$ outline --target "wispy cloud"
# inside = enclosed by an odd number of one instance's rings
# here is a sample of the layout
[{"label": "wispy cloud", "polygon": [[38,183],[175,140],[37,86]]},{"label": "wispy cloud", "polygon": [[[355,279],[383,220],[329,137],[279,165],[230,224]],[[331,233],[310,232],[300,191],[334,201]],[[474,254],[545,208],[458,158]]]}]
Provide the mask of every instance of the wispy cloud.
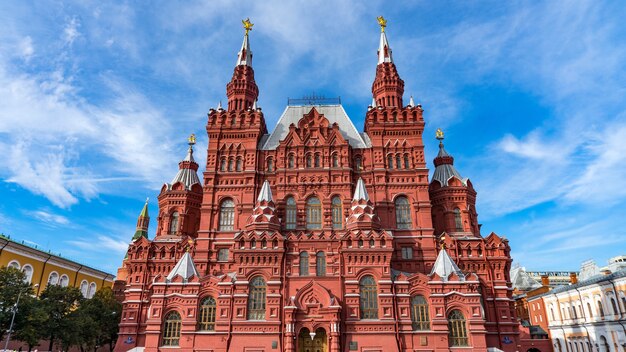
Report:
[{"label": "wispy cloud", "polygon": [[57,226],[58,225],[67,225],[71,222],[67,217],[60,215],[54,213],[46,210],[37,210],[33,211],[24,211],[25,214],[32,217],[37,220],[47,225]]}]

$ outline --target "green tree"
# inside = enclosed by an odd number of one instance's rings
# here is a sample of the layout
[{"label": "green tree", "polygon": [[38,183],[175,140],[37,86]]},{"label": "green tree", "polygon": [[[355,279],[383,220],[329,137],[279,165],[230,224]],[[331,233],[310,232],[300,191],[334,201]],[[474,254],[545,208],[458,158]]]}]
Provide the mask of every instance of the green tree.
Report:
[{"label": "green tree", "polygon": [[5,334],[9,329],[13,313],[12,309],[18,298],[20,295],[20,300],[29,295],[32,295],[33,291],[31,285],[25,282],[25,274],[19,270],[11,267],[2,267],[0,270],[0,337],[2,341],[6,338]]},{"label": "green tree", "polygon": [[16,317],[15,332],[15,339],[23,342],[27,344],[29,348],[29,351],[38,344],[41,339],[46,337],[42,333],[48,321],[48,316],[44,310],[42,302],[35,297],[29,295],[21,299]]},{"label": "green tree", "polygon": [[78,342],[77,333],[78,335],[77,327],[78,328],[75,311],[79,307],[82,300],[82,295],[79,289],[72,287],[63,287],[59,285],[48,285],[45,290],[41,293],[40,298],[43,310],[48,317],[48,321],[42,331],[43,335],[50,340],[48,350],[52,350],[53,344],[57,342],[61,343],[65,349]]},{"label": "green tree", "polygon": [[95,293],[94,297],[83,302],[78,310],[78,322],[82,329],[93,329],[89,332],[85,332],[81,333],[81,344],[84,349],[97,348],[109,344],[110,349],[112,350],[117,339],[122,307],[120,303],[116,300],[111,287],[104,287]]}]

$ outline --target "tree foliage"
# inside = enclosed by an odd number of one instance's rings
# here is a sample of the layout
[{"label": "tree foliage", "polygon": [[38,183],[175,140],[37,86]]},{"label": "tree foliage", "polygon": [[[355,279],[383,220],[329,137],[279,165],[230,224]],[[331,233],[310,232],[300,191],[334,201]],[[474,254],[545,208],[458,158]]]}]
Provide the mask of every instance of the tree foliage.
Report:
[{"label": "tree foliage", "polygon": [[111,288],[105,287],[96,292],[92,299],[85,299],[77,288],[54,285],[48,285],[38,299],[33,295],[34,291],[30,285],[24,281],[24,274],[17,269],[2,267],[0,271],[0,334],[4,334],[9,328],[12,315],[12,308],[20,294],[20,299],[13,329],[12,339],[20,340],[29,346],[29,350],[36,346],[41,339],[50,341],[47,350],[52,350],[53,344],[59,345],[64,351],[73,346],[79,347],[81,351],[94,351],[99,347],[109,344],[111,350],[116,342],[122,307],[116,300]]}]

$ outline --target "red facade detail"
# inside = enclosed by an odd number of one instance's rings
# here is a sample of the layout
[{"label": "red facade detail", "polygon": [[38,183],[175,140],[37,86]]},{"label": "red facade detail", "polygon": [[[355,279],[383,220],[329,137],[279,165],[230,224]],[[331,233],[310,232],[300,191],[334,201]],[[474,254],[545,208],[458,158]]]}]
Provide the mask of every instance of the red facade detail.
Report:
[{"label": "red facade detail", "polygon": [[[484,238],[480,235],[475,207],[476,193],[470,181],[452,177],[445,185],[429,179],[423,144],[424,121],[421,106],[402,106],[403,84],[392,61],[379,64],[372,91],[378,103],[366,113],[364,133],[358,134],[340,106],[289,106],[272,134],[268,134],[262,110],[251,108],[258,95],[252,65],[237,65],[232,81],[227,85],[228,109],[210,110],[206,127],[209,139],[205,172],[198,183],[179,182],[165,185],[160,192],[157,233],[152,241],[142,236],[130,244],[120,279],[126,280],[124,306],[116,352],[142,346],[147,351],[164,350],[165,317],[175,310],[181,317],[177,349],[188,351],[402,351],[486,350],[489,346],[512,352],[519,348],[519,333],[509,284],[510,250],[507,240],[492,233]],[[460,271],[440,276],[441,268],[434,268],[441,242]],[[188,250],[198,274],[185,278],[180,275],[166,278]],[[197,163],[185,160],[178,166],[196,172]],[[293,120],[288,116],[292,111],[304,111]],[[215,306],[203,307],[202,302],[214,302]],[[452,163],[451,157],[434,163]]]}]

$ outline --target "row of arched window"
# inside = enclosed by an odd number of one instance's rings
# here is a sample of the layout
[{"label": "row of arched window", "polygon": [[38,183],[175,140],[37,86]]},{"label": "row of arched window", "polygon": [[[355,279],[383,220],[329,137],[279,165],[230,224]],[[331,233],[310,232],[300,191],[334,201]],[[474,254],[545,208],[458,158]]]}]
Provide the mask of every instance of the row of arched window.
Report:
[{"label": "row of arched window", "polygon": [[[305,228],[311,230],[315,230],[322,229],[323,223],[322,208],[322,204],[318,197],[313,196],[306,199],[305,209],[306,221]],[[398,229],[408,229],[412,228],[411,209],[408,199],[404,196],[397,196],[394,202],[396,210],[396,225]],[[219,227],[219,231],[234,231],[235,206],[234,201],[230,198],[223,200],[220,206]],[[292,230],[297,228],[297,204],[294,197],[288,196],[285,200],[284,216],[283,220],[285,229]],[[331,200],[331,205],[332,225],[333,229],[342,229],[344,225],[344,218],[343,214],[342,201],[340,197],[334,196]],[[178,213],[175,212],[170,223],[170,232],[173,233],[172,223],[178,226]]]},{"label": "row of arched window", "polygon": [[244,170],[243,159],[240,155],[236,157],[231,157],[227,158],[225,157],[221,158],[220,165],[220,171],[227,171],[231,172],[235,171],[239,172]]},{"label": "row of arched window", "polygon": [[[399,154],[388,154],[387,157],[387,168],[390,169],[409,169],[410,167],[410,161],[409,154],[404,154],[404,155],[397,153]],[[394,165],[394,160],[395,162],[395,168]]]},{"label": "row of arched window", "polygon": [[[58,285],[62,287],[68,287],[70,281],[69,276],[65,274],[60,275],[56,271],[52,271],[48,276],[47,285]],[[25,264],[22,266],[16,261],[14,260],[8,263],[8,267],[11,267],[22,271],[25,274],[24,281],[31,284],[34,271],[32,266],[29,264]],[[83,280],[80,286],[80,290],[84,298],[92,298],[96,291],[97,287],[96,283],[92,282],[90,285],[87,280]]]},{"label": "row of arched window", "polygon": [[[571,304],[560,304],[562,319],[573,319],[586,318],[580,300]],[[617,316],[621,314],[618,302],[614,296],[607,297],[611,305],[612,314]],[[597,315],[602,318],[605,316],[605,311],[601,300],[597,299],[596,303],[597,311]],[[590,318],[594,318],[594,310],[591,302],[587,301],[586,304],[586,312]],[[551,317],[553,321],[557,320],[555,316],[553,304],[550,307]],[[622,296],[622,304],[626,311],[626,296]]]},{"label": "row of arched window", "polygon": [[[257,276],[250,281],[247,309],[247,320],[264,320],[266,316],[266,294],[267,286],[263,277]],[[377,285],[374,277],[367,275],[362,278],[359,283],[360,297],[360,319],[378,319],[378,310]],[[448,313],[449,344],[453,346],[469,346],[469,340],[467,332],[465,317],[460,310],[453,310]],[[411,323],[414,331],[427,331],[431,328],[428,302],[424,296],[416,295],[411,298]],[[178,346],[182,321],[179,312],[171,311],[165,316],[162,334],[162,346]],[[214,298],[210,296],[202,300],[199,308],[197,329],[204,331],[215,331],[216,303]]]},{"label": "row of arched window", "polygon": [[[299,260],[299,276],[309,276],[309,268],[310,264],[309,259],[309,253],[305,251],[300,253]],[[326,276],[326,257],[324,251],[320,251],[316,253],[316,276]]]},{"label": "row of arched window", "polygon": [[[304,166],[307,168],[320,168],[324,166],[322,154],[313,152],[311,153],[307,153],[304,158]],[[286,167],[289,169],[295,169],[298,165],[297,159],[295,153],[288,153],[287,158]],[[330,167],[340,167],[341,163],[339,154],[336,152],[331,154],[330,161]],[[275,167],[274,159],[270,156],[266,161],[266,171],[273,172]],[[355,170],[361,170],[362,166],[361,157],[357,155],[354,159]]]}]

